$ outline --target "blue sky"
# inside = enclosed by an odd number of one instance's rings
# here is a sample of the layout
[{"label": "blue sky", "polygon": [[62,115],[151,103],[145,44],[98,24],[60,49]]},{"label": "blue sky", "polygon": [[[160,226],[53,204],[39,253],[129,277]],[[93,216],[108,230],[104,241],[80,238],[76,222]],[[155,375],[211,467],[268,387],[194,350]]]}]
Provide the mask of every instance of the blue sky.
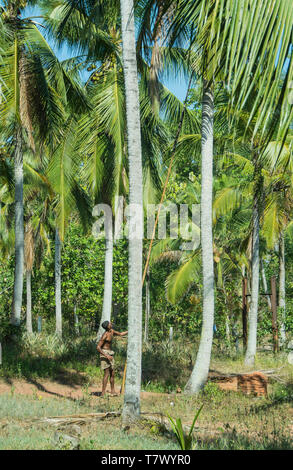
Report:
[{"label": "blue sky", "polygon": [[[185,99],[186,92],[188,84],[183,77],[177,76],[179,77],[171,77],[163,81],[166,87],[167,86],[169,90],[173,93],[182,101]],[[52,40],[51,41],[47,36],[46,40],[47,39],[50,45],[59,59],[59,60],[63,60],[68,58],[74,55],[66,46],[62,47],[61,49],[56,46]],[[41,15],[40,10],[36,7],[29,7],[24,10],[23,17],[36,16]],[[35,21],[39,23],[43,23],[41,18],[36,18]],[[46,36],[44,33],[44,28],[39,26],[39,28],[42,32],[42,34]]]}]

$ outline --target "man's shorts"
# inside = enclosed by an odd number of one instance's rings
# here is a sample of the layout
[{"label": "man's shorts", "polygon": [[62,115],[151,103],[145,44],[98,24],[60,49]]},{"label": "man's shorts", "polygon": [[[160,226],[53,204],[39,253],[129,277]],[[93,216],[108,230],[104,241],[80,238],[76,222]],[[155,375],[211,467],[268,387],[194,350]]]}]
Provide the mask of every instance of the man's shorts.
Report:
[{"label": "man's shorts", "polygon": [[[104,370],[108,368],[110,368],[114,369],[114,357],[113,357],[112,361],[111,361],[104,356],[100,355],[101,363],[101,369]],[[110,356],[114,356],[114,353],[113,351],[109,350],[102,350],[104,353]]]}]

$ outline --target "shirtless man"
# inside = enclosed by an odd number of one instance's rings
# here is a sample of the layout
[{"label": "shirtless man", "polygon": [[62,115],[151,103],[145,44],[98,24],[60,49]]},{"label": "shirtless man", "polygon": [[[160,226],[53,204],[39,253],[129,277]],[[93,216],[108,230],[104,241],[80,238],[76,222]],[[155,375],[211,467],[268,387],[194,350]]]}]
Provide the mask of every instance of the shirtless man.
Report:
[{"label": "shirtless man", "polygon": [[110,376],[111,395],[116,395],[114,385],[114,353],[111,349],[112,341],[114,336],[122,337],[127,335],[128,331],[122,332],[123,333],[118,332],[113,329],[113,325],[110,321],[106,321],[102,323],[102,327],[106,330],[97,345],[97,349],[100,354],[101,362],[101,367],[104,372],[102,387],[102,391],[101,396],[104,396],[109,376]]}]

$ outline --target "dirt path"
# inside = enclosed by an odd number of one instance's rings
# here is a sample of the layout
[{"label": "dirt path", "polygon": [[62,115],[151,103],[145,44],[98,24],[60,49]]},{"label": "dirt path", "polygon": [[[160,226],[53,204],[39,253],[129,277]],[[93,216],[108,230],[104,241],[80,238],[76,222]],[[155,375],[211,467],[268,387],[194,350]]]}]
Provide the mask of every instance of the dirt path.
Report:
[{"label": "dirt path", "polygon": [[[37,379],[32,379],[28,380],[22,379],[6,379],[0,378],[0,394],[11,393],[24,395],[28,396],[32,395],[44,398],[58,398],[81,399],[88,394],[93,398],[100,398],[101,388],[101,384],[94,384],[86,387],[79,384],[69,383],[65,383],[61,380],[57,381]],[[149,392],[141,392],[141,397],[146,398],[159,395],[163,396],[168,394]],[[120,384],[116,384],[116,392],[119,396],[120,388]],[[110,389],[108,385],[107,393],[110,393]]]}]

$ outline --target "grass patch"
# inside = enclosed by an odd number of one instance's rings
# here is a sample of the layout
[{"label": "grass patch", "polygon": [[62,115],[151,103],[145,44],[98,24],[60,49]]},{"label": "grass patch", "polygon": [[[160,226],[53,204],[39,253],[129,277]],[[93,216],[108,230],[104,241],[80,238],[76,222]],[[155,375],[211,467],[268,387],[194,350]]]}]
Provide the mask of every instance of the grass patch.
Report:
[{"label": "grass patch", "polygon": [[[35,449],[58,449],[54,439],[55,432],[58,428],[37,422],[31,423],[28,418],[37,418],[103,411],[113,411],[113,404],[105,399],[100,406],[81,405],[80,402],[54,398],[41,400],[37,397],[29,397],[7,394],[0,396],[0,450]],[[81,427],[80,449],[147,449],[160,450],[177,449],[176,443],[162,436],[152,436],[144,427],[136,426],[129,432],[124,432],[121,427],[120,418],[110,422],[98,421]],[[70,434],[70,428],[63,431]]]},{"label": "grass patch", "polygon": [[17,419],[21,420],[23,419],[53,416],[72,414],[83,412],[84,413],[92,411],[92,408],[82,405],[78,400],[54,399],[43,398],[41,392],[31,396],[16,395],[13,393],[0,395],[0,419],[6,418],[7,419]]}]

